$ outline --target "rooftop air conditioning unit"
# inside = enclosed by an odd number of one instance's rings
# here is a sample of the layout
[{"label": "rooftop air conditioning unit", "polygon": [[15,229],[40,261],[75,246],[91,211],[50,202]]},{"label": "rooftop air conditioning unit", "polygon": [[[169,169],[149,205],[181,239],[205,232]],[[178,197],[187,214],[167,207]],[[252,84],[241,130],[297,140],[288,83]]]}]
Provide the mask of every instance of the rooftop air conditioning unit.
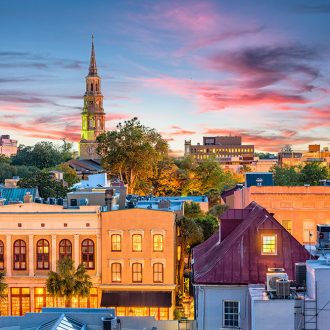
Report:
[{"label": "rooftop air conditioning unit", "polygon": [[285,298],[284,299],[290,296],[290,281],[289,281],[286,279],[278,279],[280,280],[276,280],[276,293],[277,297],[281,298]]},{"label": "rooftop air conditioning unit", "polygon": [[276,283],[276,281],[281,279],[286,280],[288,280],[288,276],[287,273],[283,272],[274,272],[270,273],[267,273],[266,287],[268,292],[276,292],[277,288]]}]

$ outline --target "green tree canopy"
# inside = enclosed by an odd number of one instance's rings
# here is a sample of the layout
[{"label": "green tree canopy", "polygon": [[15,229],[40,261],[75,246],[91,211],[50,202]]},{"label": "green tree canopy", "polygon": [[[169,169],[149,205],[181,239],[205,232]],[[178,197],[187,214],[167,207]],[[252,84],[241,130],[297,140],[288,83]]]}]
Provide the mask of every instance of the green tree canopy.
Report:
[{"label": "green tree canopy", "polygon": [[22,188],[32,188],[37,187],[39,192],[40,197],[45,198],[53,197],[58,198],[62,197],[62,198],[66,197],[67,189],[63,186],[62,182],[57,181],[52,178],[52,176],[48,170],[44,170],[38,172],[34,177],[28,178],[23,179],[18,182],[18,186]]},{"label": "green tree canopy", "polygon": [[312,163],[308,163],[301,169],[300,176],[300,180],[302,185],[307,184],[314,186],[320,185],[320,180],[329,179],[330,179],[330,174],[329,169],[320,163],[318,162],[314,162]]},{"label": "green tree canopy", "polygon": [[296,186],[301,185],[300,180],[299,168],[293,167],[286,167],[274,166],[272,169],[274,184],[277,186]]},{"label": "green tree canopy", "polygon": [[102,165],[111,175],[115,175],[128,184],[128,193],[134,193],[137,180],[146,181],[150,179],[154,176],[158,162],[168,155],[168,144],[157,131],[141,124],[137,117],[131,120],[126,121],[122,124],[117,125],[117,130],[108,132],[101,134],[98,138],[99,145],[97,150],[102,158]]},{"label": "green tree canopy", "polygon": [[80,179],[76,171],[70,167],[67,163],[64,163],[57,165],[55,169],[63,172],[63,178],[66,183],[67,181],[68,187],[72,187],[73,184],[80,182]]},{"label": "green tree canopy", "polygon": [[49,294],[55,297],[65,297],[65,307],[71,307],[72,303],[72,296],[78,296],[85,297],[89,295],[90,289],[92,287],[92,283],[91,279],[86,270],[83,264],[78,265],[77,269],[75,269],[73,260],[69,258],[64,258],[57,261],[57,272],[50,271],[46,282],[46,287]]}]

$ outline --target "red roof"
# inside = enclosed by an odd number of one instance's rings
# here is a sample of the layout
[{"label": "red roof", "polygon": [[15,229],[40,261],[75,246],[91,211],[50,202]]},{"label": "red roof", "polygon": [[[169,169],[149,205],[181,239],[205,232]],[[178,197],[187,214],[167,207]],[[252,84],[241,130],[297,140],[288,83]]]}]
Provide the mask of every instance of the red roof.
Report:
[{"label": "red roof", "polygon": [[[223,239],[219,243],[219,232],[217,232],[204,242],[193,249],[193,269],[194,283],[199,284],[251,284],[264,283],[266,279],[267,268],[272,267],[277,267],[284,268],[290,279],[294,279],[295,263],[300,262],[304,262],[310,258],[308,251],[265,209],[253,201],[252,203],[243,210],[230,210],[221,216],[221,235]],[[261,255],[261,234],[277,234],[277,255]],[[233,221],[237,224],[235,228],[232,228]]]}]

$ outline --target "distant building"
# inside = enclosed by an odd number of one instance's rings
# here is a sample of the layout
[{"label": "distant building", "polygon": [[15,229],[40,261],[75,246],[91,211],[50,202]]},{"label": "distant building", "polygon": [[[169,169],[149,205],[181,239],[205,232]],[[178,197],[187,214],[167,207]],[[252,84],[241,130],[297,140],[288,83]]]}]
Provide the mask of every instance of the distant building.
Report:
[{"label": "distant building", "polygon": [[246,187],[255,186],[273,186],[273,174],[269,172],[249,172],[245,174],[245,185]]},{"label": "distant building", "polygon": [[242,140],[241,136],[217,136],[213,137],[203,137],[203,144],[192,145],[190,140],[185,140],[185,150],[184,152],[185,156],[190,155],[198,162],[201,162],[211,157],[215,158],[225,169],[229,169],[235,172],[238,172],[242,169],[243,165],[250,165],[254,160],[254,145],[242,145]]},{"label": "distant building", "polygon": [[330,224],[330,186],[252,186],[247,188],[230,190],[228,193],[223,195],[226,203],[230,208],[239,209],[246,207],[253,201],[266,208],[271,213],[273,213],[276,219],[300,242],[304,244],[314,244],[316,241],[316,224]]},{"label": "distant building", "polygon": [[30,202],[34,201],[36,197],[39,197],[38,189],[36,188],[28,188],[4,187],[0,187],[0,205],[4,205],[22,203],[24,202],[25,198],[29,197],[26,199]]},{"label": "distant building", "polygon": [[[287,231],[276,220],[273,216],[257,203],[252,202],[249,206],[242,210],[230,210],[221,216],[221,233],[217,232],[207,240],[193,249],[193,283],[195,295],[195,310],[198,330],[207,329],[221,329],[234,328],[246,330],[257,330],[274,329],[289,330],[294,329],[293,324],[287,325],[279,318],[274,320],[276,324],[269,325],[267,319],[261,327],[256,328],[251,318],[251,306],[249,302],[250,290],[250,285],[269,283],[269,290],[273,290],[272,278],[280,278],[294,280],[295,276],[295,263],[304,262],[310,257],[308,251]],[[258,310],[261,317],[263,312],[278,315],[277,306],[271,311],[265,307],[265,311]],[[294,304],[288,319],[285,315],[283,320],[294,320]],[[279,300],[275,300],[274,306],[279,303]],[[285,268],[278,274],[279,268]]]},{"label": "distant building", "polygon": [[10,138],[10,135],[1,135],[0,138],[0,155],[5,155],[3,156],[9,157],[17,154],[17,140],[14,140]]}]

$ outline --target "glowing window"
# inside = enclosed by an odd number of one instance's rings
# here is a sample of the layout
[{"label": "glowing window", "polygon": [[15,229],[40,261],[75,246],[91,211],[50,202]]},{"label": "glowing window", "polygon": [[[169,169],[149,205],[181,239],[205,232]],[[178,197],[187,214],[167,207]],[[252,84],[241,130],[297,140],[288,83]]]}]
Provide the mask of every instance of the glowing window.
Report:
[{"label": "glowing window", "polygon": [[291,235],[292,231],[292,220],[282,220],[282,225]]},{"label": "glowing window", "polygon": [[155,234],[153,237],[153,251],[163,251],[163,235],[159,234]]},{"label": "glowing window", "polygon": [[111,250],[114,251],[121,251],[121,235],[117,234],[113,234],[112,236],[111,234]]},{"label": "glowing window", "polygon": [[112,282],[121,282],[121,264],[119,263],[112,263],[111,266],[111,272]]},{"label": "glowing window", "polygon": [[132,234],[132,250],[135,251],[142,251],[142,235],[138,234],[134,234],[133,236]]},{"label": "glowing window", "polygon": [[42,239],[37,242],[37,269],[49,269],[49,243],[47,240],[43,239]]},{"label": "glowing window", "polygon": [[277,253],[276,235],[262,235],[262,254],[267,255],[276,255]]},{"label": "glowing window", "polygon": [[4,244],[0,239],[0,270],[3,270],[4,268]]},{"label": "glowing window", "polygon": [[140,263],[133,263],[132,266],[132,282],[135,283],[142,283],[142,264]]},{"label": "glowing window", "polygon": [[82,250],[81,249],[82,258],[82,262],[84,265],[86,269],[93,269],[95,268],[94,259],[94,242],[90,239],[86,239],[82,242],[81,246]]}]

